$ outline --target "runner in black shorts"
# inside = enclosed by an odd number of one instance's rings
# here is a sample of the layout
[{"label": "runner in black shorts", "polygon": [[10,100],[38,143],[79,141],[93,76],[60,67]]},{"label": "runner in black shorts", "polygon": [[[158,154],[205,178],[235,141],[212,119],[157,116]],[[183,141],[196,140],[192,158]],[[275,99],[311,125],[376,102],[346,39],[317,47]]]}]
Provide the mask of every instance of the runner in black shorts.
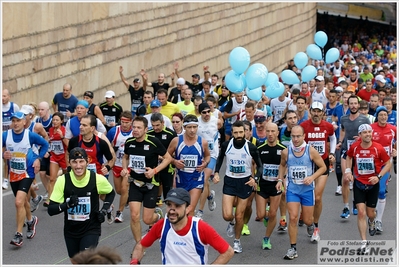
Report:
[{"label": "runner in black shorts", "polygon": [[264,219],[267,202],[270,201],[270,207],[268,217],[268,222],[266,228],[266,233],[262,243],[262,249],[271,249],[270,237],[276,225],[276,215],[281,199],[281,191],[277,191],[276,186],[277,182],[283,182],[277,180],[280,161],[281,159],[281,151],[287,148],[278,142],[278,126],[274,123],[268,123],[266,126],[266,134],[267,140],[262,145],[258,146],[258,149],[263,166],[263,172],[258,185],[256,200],[257,216]]},{"label": "runner in black shorts", "polygon": [[[131,229],[136,242],[138,243],[141,239],[141,224],[140,219],[141,205],[143,202],[143,222],[149,225],[154,223],[163,217],[162,210],[156,206],[159,185],[159,181],[156,180],[156,174],[171,164],[172,158],[160,141],[155,137],[147,135],[148,125],[147,119],[139,116],[133,120],[133,137],[128,138],[125,143],[124,156],[122,162],[122,167],[121,176],[129,175],[128,166],[130,167],[129,184],[129,196],[128,198],[131,216]],[[160,156],[164,159],[158,166],[158,158]]]}]

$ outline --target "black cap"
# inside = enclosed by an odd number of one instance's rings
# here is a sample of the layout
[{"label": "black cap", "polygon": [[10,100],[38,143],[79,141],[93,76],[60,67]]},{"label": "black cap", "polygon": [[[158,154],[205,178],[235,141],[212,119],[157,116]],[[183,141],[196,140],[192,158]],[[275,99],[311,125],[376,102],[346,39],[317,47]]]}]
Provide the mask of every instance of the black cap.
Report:
[{"label": "black cap", "polygon": [[88,156],[86,152],[83,148],[79,147],[76,147],[72,149],[69,154],[69,160],[82,159],[88,160]]},{"label": "black cap", "polygon": [[175,203],[179,205],[181,205],[185,203],[187,203],[187,205],[190,205],[190,201],[191,201],[189,192],[183,188],[172,188],[167,194],[165,201],[170,201]]},{"label": "black cap", "polygon": [[198,108],[198,109],[200,113],[204,110],[206,109],[210,109],[210,106],[205,102],[201,103]]},{"label": "black cap", "polygon": [[191,76],[199,79],[200,79],[200,75],[198,74],[194,74]]},{"label": "black cap", "polygon": [[84,94],[84,96],[86,96],[92,99],[93,99],[94,95],[95,94],[91,91],[86,91]]}]

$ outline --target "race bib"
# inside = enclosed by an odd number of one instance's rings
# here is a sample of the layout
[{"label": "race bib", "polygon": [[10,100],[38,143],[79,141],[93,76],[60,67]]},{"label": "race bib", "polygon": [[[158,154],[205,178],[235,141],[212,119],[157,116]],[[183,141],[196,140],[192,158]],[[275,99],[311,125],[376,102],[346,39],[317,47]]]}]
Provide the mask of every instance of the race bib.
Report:
[{"label": "race bib", "polygon": [[389,157],[391,154],[391,147],[389,146],[384,146],[384,148],[388,155]]},{"label": "race bib", "polygon": [[132,108],[131,110],[132,112],[136,112],[138,108],[141,104],[141,101],[133,100]]},{"label": "race bib", "polygon": [[11,125],[11,121],[10,117],[3,117],[3,124],[2,122],[3,126],[3,131],[8,131],[6,130],[10,129]]},{"label": "race bib", "polygon": [[145,156],[131,155],[130,154],[130,159],[131,167],[133,171],[139,174],[143,174],[146,170]]},{"label": "race bib", "polygon": [[357,158],[357,163],[358,173],[361,175],[365,175],[374,174],[375,172],[374,162],[373,158]]},{"label": "race bib", "polygon": [[289,169],[290,176],[292,179],[293,183],[298,184],[303,184],[303,180],[307,177],[307,167],[305,166],[291,166]]},{"label": "race bib", "polygon": [[198,165],[198,155],[181,155],[180,158],[181,159],[184,161],[184,167],[183,171],[185,172],[192,173],[194,172]]},{"label": "race bib", "polygon": [[111,123],[115,123],[116,121],[115,116],[110,116],[104,115],[104,118],[106,122],[107,127],[108,125],[109,127]]},{"label": "race bib", "polygon": [[17,174],[21,174],[25,173],[27,165],[26,162],[26,155],[23,153],[18,152],[14,152],[12,153],[12,157],[10,160],[10,171],[13,173]]},{"label": "race bib", "polygon": [[233,176],[236,175],[240,175],[246,172],[246,168],[245,161],[243,160],[230,160],[229,165],[229,171],[231,172]]},{"label": "race bib", "polygon": [[51,141],[50,145],[50,149],[53,153],[57,155],[64,154],[64,149],[63,142],[61,140],[57,140],[55,141]]},{"label": "race bib", "polygon": [[277,179],[279,167],[279,165],[271,164],[263,164],[263,179],[269,181],[276,181]]},{"label": "race bib", "polygon": [[318,152],[320,155],[324,155],[325,151],[325,141],[309,141],[309,144],[313,146]]},{"label": "race bib", "polygon": [[332,115],[330,115],[326,117],[326,121],[330,123],[334,122],[332,120]]},{"label": "race bib", "polygon": [[97,171],[96,164],[94,163],[89,163],[87,166],[87,170],[92,171],[96,173],[97,173]]},{"label": "race bib", "polygon": [[116,158],[115,165],[118,166],[122,166],[122,161],[124,154],[124,147],[122,146],[117,148],[119,149],[116,152]]},{"label": "race bib", "polygon": [[91,205],[90,197],[79,197],[78,205],[72,208],[69,208],[67,211],[68,216],[68,220],[77,221],[84,221],[90,219]]}]

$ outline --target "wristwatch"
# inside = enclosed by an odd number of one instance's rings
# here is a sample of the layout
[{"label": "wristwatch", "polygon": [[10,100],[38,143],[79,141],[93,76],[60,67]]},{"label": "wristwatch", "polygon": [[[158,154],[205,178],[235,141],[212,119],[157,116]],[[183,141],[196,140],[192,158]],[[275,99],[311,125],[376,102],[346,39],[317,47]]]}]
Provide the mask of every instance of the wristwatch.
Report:
[{"label": "wristwatch", "polygon": [[378,173],[377,177],[380,181],[382,177],[380,174],[379,175]]}]

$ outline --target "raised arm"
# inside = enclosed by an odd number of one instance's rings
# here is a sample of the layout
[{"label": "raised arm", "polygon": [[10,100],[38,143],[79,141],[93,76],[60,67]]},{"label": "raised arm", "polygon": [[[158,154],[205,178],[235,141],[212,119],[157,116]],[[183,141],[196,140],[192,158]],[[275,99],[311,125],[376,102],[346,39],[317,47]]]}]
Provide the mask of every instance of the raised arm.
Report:
[{"label": "raised arm", "polygon": [[125,85],[127,89],[129,88],[129,84],[127,80],[125,78],[123,74],[123,68],[121,65],[119,68],[120,77],[122,81]]}]

